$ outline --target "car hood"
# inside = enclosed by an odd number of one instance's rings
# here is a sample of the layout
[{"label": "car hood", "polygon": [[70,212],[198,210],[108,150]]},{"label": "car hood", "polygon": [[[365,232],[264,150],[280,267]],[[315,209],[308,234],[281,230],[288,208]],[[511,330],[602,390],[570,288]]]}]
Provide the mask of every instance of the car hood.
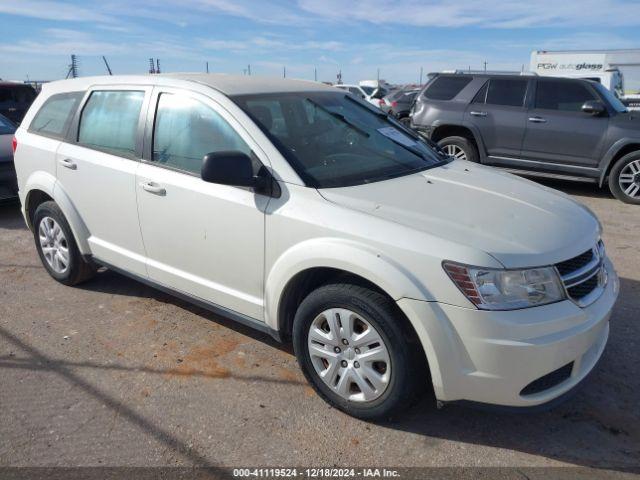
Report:
[{"label": "car hood", "polygon": [[320,194],[329,201],[463,245],[479,249],[495,258],[507,268],[548,265],[571,258],[591,248],[599,237],[601,229],[597,219],[589,209],[562,193],[501,171],[464,161],[457,161],[408,176],[352,187],[321,189]]}]

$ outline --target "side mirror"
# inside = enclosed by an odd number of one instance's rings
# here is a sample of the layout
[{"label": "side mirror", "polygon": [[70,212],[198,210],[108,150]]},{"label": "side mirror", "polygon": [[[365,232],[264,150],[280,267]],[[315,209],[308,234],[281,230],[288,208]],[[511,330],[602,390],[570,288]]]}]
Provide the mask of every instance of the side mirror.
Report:
[{"label": "side mirror", "polygon": [[201,171],[201,179],[206,182],[233,186],[250,187],[254,187],[256,183],[253,173],[253,166],[250,157],[245,153],[238,151],[223,151],[209,153],[204,156]]},{"label": "side mirror", "polygon": [[582,111],[585,113],[590,114],[594,116],[598,116],[603,114],[606,112],[606,108],[602,102],[594,100],[590,100],[585,102],[582,107]]}]

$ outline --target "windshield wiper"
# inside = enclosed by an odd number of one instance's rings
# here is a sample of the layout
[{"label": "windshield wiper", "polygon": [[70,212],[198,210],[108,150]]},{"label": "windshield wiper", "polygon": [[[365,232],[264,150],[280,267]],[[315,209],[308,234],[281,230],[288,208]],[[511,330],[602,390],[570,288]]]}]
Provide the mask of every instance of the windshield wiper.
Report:
[{"label": "windshield wiper", "polygon": [[308,98],[305,99],[310,102],[310,103],[333,117],[338,119],[362,135],[368,138],[371,135],[366,131],[346,118],[344,115],[330,110],[318,103]]}]

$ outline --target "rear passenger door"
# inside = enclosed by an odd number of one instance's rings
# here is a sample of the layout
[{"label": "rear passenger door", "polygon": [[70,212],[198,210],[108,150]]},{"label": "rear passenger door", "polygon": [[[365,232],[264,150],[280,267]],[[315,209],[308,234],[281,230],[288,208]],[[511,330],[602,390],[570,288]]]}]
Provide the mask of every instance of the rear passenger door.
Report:
[{"label": "rear passenger door", "polygon": [[597,167],[602,152],[609,119],[607,115],[595,116],[582,112],[582,105],[588,100],[600,100],[596,93],[586,83],[569,80],[539,78],[536,82],[536,87],[532,106],[527,115],[527,124],[522,153],[524,159],[532,160],[544,163],[572,165],[578,168],[592,168]]},{"label": "rear passenger door", "polygon": [[136,172],[142,152],[142,135],[144,124],[144,115],[151,91],[150,87],[130,86],[96,87],[88,92],[68,134],[68,142],[63,142],[57,151],[57,176],[59,187],[63,189],[70,198],[90,232],[89,243],[93,255],[104,262],[141,276],[147,277],[144,251],[138,219],[136,196]]},{"label": "rear passenger door", "polygon": [[154,91],[147,127],[145,158],[137,174],[138,205],[141,229],[148,258],[149,277],[157,283],[258,320],[263,320],[264,236],[265,210],[270,197],[257,194],[252,189],[204,182],[201,178],[202,159],[208,153],[226,151],[240,151],[254,157],[254,175],[262,164],[256,155],[263,155],[257,146],[231,114],[215,101],[197,93],[158,86]]},{"label": "rear passenger door", "polygon": [[475,127],[480,133],[488,156],[495,157],[519,158],[525,127],[525,100],[529,84],[529,80],[525,78],[491,78],[479,91],[467,108],[465,114],[465,121]]}]

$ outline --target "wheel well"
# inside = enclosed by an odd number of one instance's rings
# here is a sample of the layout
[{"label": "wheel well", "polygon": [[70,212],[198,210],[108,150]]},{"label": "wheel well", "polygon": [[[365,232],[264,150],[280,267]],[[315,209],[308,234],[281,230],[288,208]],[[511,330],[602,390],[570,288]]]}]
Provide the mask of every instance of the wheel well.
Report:
[{"label": "wheel well", "polygon": [[431,135],[431,139],[436,142],[437,142],[444,138],[452,136],[458,136],[466,138],[475,146],[476,150],[478,150],[478,146],[474,136],[472,132],[468,128],[460,126],[454,125],[442,125],[437,127],[436,127]]},{"label": "wheel well", "polygon": [[637,151],[640,151],[640,144],[634,144],[630,144],[626,145],[619,150],[614,156],[609,164],[608,164],[605,176],[602,178],[606,179],[609,175],[610,172],[619,159],[630,153]]},{"label": "wheel well", "polygon": [[53,198],[46,193],[40,190],[35,189],[29,192],[27,197],[26,204],[27,219],[31,227],[33,216],[39,205],[47,201],[53,201]]}]

